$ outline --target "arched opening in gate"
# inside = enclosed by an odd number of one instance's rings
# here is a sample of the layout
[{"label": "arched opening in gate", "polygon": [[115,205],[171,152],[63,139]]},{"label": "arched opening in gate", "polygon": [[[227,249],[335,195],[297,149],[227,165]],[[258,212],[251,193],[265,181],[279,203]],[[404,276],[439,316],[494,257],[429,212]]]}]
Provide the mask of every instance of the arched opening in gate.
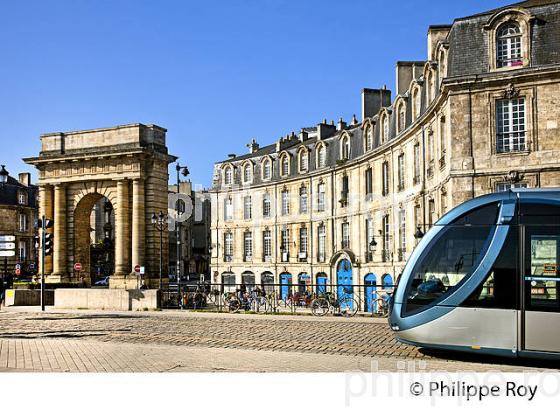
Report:
[{"label": "arched opening in gate", "polygon": [[274,276],[272,272],[263,272],[261,275],[261,283],[262,287],[266,294],[271,294],[274,290]]},{"label": "arched opening in gate", "polygon": [[74,212],[74,263],[80,263],[82,267],[77,281],[89,284],[108,285],[108,278],[115,272],[115,261],[114,232],[115,222],[113,205],[108,198],[98,193],[89,193],[78,202]]},{"label": "arched opening in gate", "polygon": [[235,285],[235,274],[232,272],[223,272],[222,275],[222,293],[235,293],[236,290]]},{"label": "arched opening in gate", "polygon": [[[353,292],[353,277],[352,266],[351,262],[347,259],[342,259],[337,266],[337,295],[339,300],[343,300],[345,296],[351,295]],[[341,308],[351,307],[353,306],[346,306],[346,304],[341,301]]]},{"label": "arched opening in gate", "polygon": [[327,283],[328,279],[327,278],[327,274],[323,272],[320,272],[316,274],[316,291],[317,295],[324,295],[327,291]]},{"label": "arched opening in gate", "polygon": [[285,272],[280,275],[280,298],[284,300],[288,299],[292,294],[292,276],[289,272]]},{"label": "arched opening in gate", "polygon": [[393,280],[390,274],[386,273],[388,274],[384,274],[382,278],[382,285],[384,290],[392,290],[393,288]]},{"label": "arched opening in gate", "polygon": [[369,272],[364,278],[365,295],[364,299],[365,301],[364,312],[372,312],[374,309],[374,303],[376,299],[376,295],[375,292],[377,287],[377,283],[375,274]]},{"label": "arched opening in gate", "polygon": [[310,275],[304,272],[303,272],[298,275],[298,287],[297,291],[301,294],[305,293],[306,292],[308,287],[311,283],[311,279]]},{"label": "arched opening in gate", "polygon": [[250,292],[254,289],[255,285],[255,275],[254,273],[249,271],[245,271],[242,275],[242,283],[245,287],[248,292]]}]

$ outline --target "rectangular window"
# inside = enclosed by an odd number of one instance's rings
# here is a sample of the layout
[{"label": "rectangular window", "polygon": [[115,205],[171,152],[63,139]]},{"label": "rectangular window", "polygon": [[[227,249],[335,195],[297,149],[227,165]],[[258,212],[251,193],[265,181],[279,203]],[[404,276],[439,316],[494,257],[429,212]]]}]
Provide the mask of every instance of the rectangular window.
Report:
[{"label": "rectangular window", "polygon": [[299,191],[300,196],[299,197],[299,210],[300,214],[307,213],[308,211],[308,205],[307,207],[308,201],[307,188],[305,187],[301,187]]},{"label": "rectangular window", "polygon": [[404,261],[406,257],[406,212],[404,208],[399,211],[399,261]]},{"label": "rectangular window", "polygon": [[244,232],[244,259],[245,261],[249,261],[252,259],[253,249],[252,233],[250,232]]},{"label": "rectangular window", "polygon": [[233,219],[233,202],[232,198],[226,198],[224,201],[224,220],[229,221]]},{"label": "rectangular window", "polygon": [[289,252],[289,232],[287,228],[283,228],[281,232],[281,242],[280,251],[282,255],[282,261],[287,261]]},{"label": "rectangular window", "polygon": [[525,98],[518,98],[516,99],[508,99],[498,100],[496,104],[496,148],[498,153],[508,152],[523,151],[527,149],[526,141],[525,108]]},{"label": "rectangular window", "polygon": [[21,261],[25,261],[26,259],[27,253],[27,249],[26,242],[24,241],[19,241],[18,246],[18,252],[19,260]]},{"label": "rectangular window", "polygon": [[252,218],[252,203],[251,196],[248,196],[244,197],[244,219],[246,219],[247,220]]},{"label": "rectangular window", "polygon": [[383,218],[383,228],[382,232],[383,240],[382,261],[386,262],[391,260],[391,256],[390,229],[389,215],[385,215]]},{"label": "rectangular window", "polygon": [[341,197],[340,201],[342,206],[346,206],[348,202],[349,184],[349,179],[347,175],[342,176],[341,187]]},{"label": "rectangular window", "polygon": [[325,211],[325,185],[322,183],[318,185],[318,211],[320,212]]},{"label": "rectangular window", "polygon": [[404,190],[405,186],[405,159],[404,154],[402,154],[398,156],[398,185],[399,191],[400,191]]},{"label": "rectangular window", "polygon": [[415,206],[414,210],[414,214],[415,228],[417,228],[419,227],[423,229],[422,215],[420,206]]},{"label": "rectangular window", "polygon": [[[300,245],[299,252],[303,254],[303,253],[307,254],[308,248],[308,237],[307,228],[303,227],[299,230],[300,236]],[[302,255],[302,256],[299,257],[307,257]]]},{"label": "rectangular window", "polygon": [[430,200],[428,203],[428,214],[429,220],[428,222],[430,227],[435,223],[437,216],[436,217],[435,206],[435,202],[434,200]]},{"label": "rectangular window", "polygon": [[372,170],[371,168],[367,168],[365,172],[365,187],[366,195],[371,195],[373,192],[373,185],[372,174]]},{"label": "rectangular window", "polygon": [[529,184],[525,183],[510,183],[504,182],[506,183],[498,183],[496,187],[496,192],[503,192],[507,191],[511,189],[522,188],[527,188]]},{"label": "rectangular window", "polygon": [[271,230],[265,230],[263,233],[263,255],[265,259],[266,260],[270,258],[272,254],[271,234]]},{"label": "rectangular window", "polygon": [[342,222],[342,242],[341,244],[343,249],[349,249],[350,247],[350,231],[349,224],[348,222],[344,222],[343,224]]},{"label": "rectangular window", "polygon": [[414,148],[414,184],[416,184],[420,182],[420,145],[415,143]]},{"label": "rectangular window", "polygon": [[263,201],[263,217],[265,217],[266,218],[271,216],[271,203],[270,198],[268,194],[265,194]]},{"label": "rectangular window", "polygon": [[289,202],[289,193],[287,190],[282,192],[282,215],[289,215],[290,211]]},{"label": "rectangular window", "polygon": [[224,260],[227,261],[231,261],[233,256],[233,234],[230,232],[226,232],[224,235]]},{"label": "rectangular window", "polygon": [[23,213],[19,214],[19,230],[22,232],[26,232],[27,230],[27,215]]},{"label": "rectangular window", "polygon": [[371,262],[373,259],[373,252],[371,248],[373,246],[371,245],[374,240],[374,223],[372,219],[367,218],[366,221],[366,253],[367,257],[366,258],[366,262]]},{"label": "rectangular window", "polygon": [[385,196],[389,194],[389,165],[387,161],[384,161],[382,165],[382,195]]},{"label": "rectangular window", "polygon": [[325,262],[326,258],[326,227],[324,224],[319,226],[318,231],[318,256],[319,262]]},{"label": "rectangular window", "polygon": [[22,205],[26,205],[27,203],[27,196],[25,192],[19,192],[18,199],[19,204]]}]

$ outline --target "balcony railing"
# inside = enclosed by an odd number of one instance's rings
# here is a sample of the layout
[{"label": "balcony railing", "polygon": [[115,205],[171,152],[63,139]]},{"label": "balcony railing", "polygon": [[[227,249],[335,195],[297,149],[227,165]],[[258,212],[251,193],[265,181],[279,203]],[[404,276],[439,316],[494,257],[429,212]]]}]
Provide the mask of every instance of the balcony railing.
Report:
[{"label": "balcony railing", "polygon": [[405,261],[406,259],[406,249],[404,248],[399,248],[398,251],[398,261],[401,262]]},{"label": "balcony railing", "polygon": [[373,252],[369,251],[366,251],[365,255],[365,259],[366,263],[368,262],[372,262],[373,260]]},{"label": "balcony railing", "polygon": [[392,259],[392,255],[391,251],[390,251],[386,249],[381,250],[382,262],[390,262]]},{"label": "balcony railing", "polygon": [[298,257],[298,261],[301,262],[306,262],[307,260],[307,252],[299,252]]},{"label": "balcony railing", "polygon": [[413,180],[413,184],[415,185],[420,183],[420,177],[421,176],[418,175],[414,176]]},{"label": "balcony railing", "polygon": [[233,256],[231,255],[224,255],[223,260],[225,262],[231,262],[233,260]]},{"label": "balcony railing", "polygon": [[318,262],[323,263],[326,261],[326,255],[321,253],[319,254],[318,254],[317,258]]},{"label": "balcony railing", "polygon": [[432,178],[434,175],[434,169],[432,165],[430,165],[427,169],[427,176],[428,178]]},{"label": "balcony railing", "polygon": [[252,262],[252,255],[244,255],[243,260],[245,262]]},{"label": "balcony railing", "polygon": [[397,187],[398,192],[400,192],[404,190],[405,189],[404,182],[403,183],[399,183]]},{"label": "balcony railing", "polygon": [[443,151],[443,153],[439,161],[439,163],[440,169],[441,169],[445,168],[446,164],[445,151]]}]

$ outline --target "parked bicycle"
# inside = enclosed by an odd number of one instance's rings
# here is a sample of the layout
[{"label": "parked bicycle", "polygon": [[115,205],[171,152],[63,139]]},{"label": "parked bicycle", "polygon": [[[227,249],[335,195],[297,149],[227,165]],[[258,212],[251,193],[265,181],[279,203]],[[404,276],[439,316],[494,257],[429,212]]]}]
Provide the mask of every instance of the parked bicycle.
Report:
[{"label": "parked bicycle", "polygon": [[321,297],[314,299],[311,303],[311,311],[314,316],[324,316],[330,312],[333,314],[340,314],[346,317],[352,317],[358,312],[358,302],[349,294],[345,293],[341,298],[337,298],[333,293],[327,292]]},{"label": "parked bicycle", "polygon": [[388,291],[374,291],[373,293],[372,304],[371,308],[372,316],[384,317],[388,317],[390,313],[390,309],[392,297],[392,292]]}]

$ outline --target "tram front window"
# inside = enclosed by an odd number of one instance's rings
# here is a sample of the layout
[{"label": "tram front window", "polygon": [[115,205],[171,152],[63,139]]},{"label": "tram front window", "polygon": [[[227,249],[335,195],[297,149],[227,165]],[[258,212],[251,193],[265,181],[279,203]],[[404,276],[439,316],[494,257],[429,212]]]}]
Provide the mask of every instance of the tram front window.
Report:
[{"label": "tram front window", "polygon": [[443,229],[438,236],[427,246],[416,265],[407,285],[405,313],[408,315],[418,311],[435,302],[451,291],[464,278],[475,270],[488,245],[493,228],[492,226],[458,226],[450,225]]}]

